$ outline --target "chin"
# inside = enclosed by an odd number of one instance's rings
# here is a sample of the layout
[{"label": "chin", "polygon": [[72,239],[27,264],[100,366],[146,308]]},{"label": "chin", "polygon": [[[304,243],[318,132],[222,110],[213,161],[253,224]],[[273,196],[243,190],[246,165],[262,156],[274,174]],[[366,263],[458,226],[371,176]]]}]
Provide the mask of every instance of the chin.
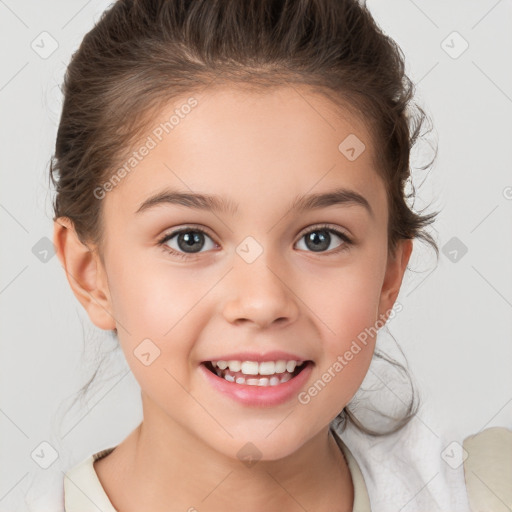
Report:
[{"label": "chin", "polygon": [[233,433],[233,438],[225,436],[217,443],[210,442],[211,447],[217,451],[222,453],[228,457],[242,461],[249,465],[255,461],[276,461],[290,456],[299,450],[310,438],[304,433],[292,432],[283,425],[273,429],[247,429],[243,432]]}]

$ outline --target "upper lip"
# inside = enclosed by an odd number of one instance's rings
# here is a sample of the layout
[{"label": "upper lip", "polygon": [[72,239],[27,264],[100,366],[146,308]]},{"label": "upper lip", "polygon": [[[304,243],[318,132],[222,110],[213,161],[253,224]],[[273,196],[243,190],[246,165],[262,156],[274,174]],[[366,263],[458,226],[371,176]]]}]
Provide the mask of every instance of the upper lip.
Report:
[{"label": "upper lip", "polygon": [[217,361],[221,360],[228,361],[253,361],[258,362],[277,361],[279,360],[304,362],[309,359],[291,353],[280,351],[271,351],[263,354],[260,352],[242,352],[226,354],[208,359],[207,359],[202,362]]}]

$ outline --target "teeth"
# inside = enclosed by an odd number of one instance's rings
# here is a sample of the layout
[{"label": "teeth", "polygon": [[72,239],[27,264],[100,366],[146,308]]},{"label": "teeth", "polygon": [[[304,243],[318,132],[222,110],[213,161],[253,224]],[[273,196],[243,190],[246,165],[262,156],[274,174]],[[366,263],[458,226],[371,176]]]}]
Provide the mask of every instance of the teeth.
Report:
[{"label": "teeth", "polygon": [[273,375],[275,372],[275,363],[271,361],[267,362],[263,362],[259,364],[259,374],[262,375]]},{"label": "teeth", "polygon": [[273,361],[267,361],[259,363],[255,361],[217,360],[219,361],[211,361],[213,367],[222,370],[228,369],[232,372],[241,372],[246,375],[260,375],[269,376],[277,374],[282,374],[286,372],[293,373],[297,366],[301,366],[303,362],[293,360],[287,361],[283,360]]},{"label": "teeth", "polygon": [[280,360],[275,363],[275,373],[283,373],[287,370],[286,369],[287,362],[283,360]]},{"label": "teeth", "polygon": [[292,373],[295,369],[297,362],[295,361],[288,361],[286,364],[286,368],[287,372]]},{"label": "teeth", "polygon": [[232,375],[228,374],[222,376],[222,373],[218,372],[220,373],[219,377],[222,377],[226,380],[230,382],[236,382],[236,384],[241,384],[264,387],[275,386],[282,383],[286,382],[293,377],[288,373],[286,373],[280,377],[273,376],[269,379],[268,377],[256,378],[250,378],[238,377],[234,378]]},{"label": "teeth", "polygon": [[239,361],[229,361],[228,363],[229,369],[230,371],[235,372],[239,372],[241,368],[241,362]]},{"label": "teeth", "polygon": [[[296,368],[302,366],[304,362],[292,360],[288,361],[283,360],[273,361],[267,361],[259,363],[256,361],[217,360],[219,361],[211,361],[213,368],[218,376],[230,382],[241,384],[266,387],[273,386],[289,381],[293,376],[292,374]],[[251,376],[250,378],[244,376]]]},{"label": "teeth", "polygon": [[259,365],[257,362],[249,361],[245,361],[241,363],[241,372],[246,375],[257,375],[259,372]]},{"label": "teeth", "polygon": [[269,382],[271,386],[279,385],[280,381],[279,377],[274,376],[272,377],[271,377]]}]

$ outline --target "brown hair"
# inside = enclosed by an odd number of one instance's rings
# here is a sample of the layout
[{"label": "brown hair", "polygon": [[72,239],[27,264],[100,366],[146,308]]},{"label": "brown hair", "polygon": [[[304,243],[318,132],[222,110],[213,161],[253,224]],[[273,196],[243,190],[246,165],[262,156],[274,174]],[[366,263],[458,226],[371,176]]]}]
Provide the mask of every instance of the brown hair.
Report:
[{"label": "brown hair", "polygon": [[[428,116],[420,107],[412,103],[414,85],[405,73],[403,53],[395,42],[381,31],[365,5],[353,0],[118,0],[107,9],[73,55],[64,79],[64,102],[49,174],[56,191],[53,205],[56,219],[61,216],[70,218],[81,241],[94,244],[102,255],[102,201],[92,192],[108,179],[136,141],[148,128],[153,114],[173,100],[207,87],[211,84],[242,85],[259,90],[289,84],[303,84],[332,100],[334,104],[356,113],[369,129],[378,159],[376,169],[386,185],[389,212],[388,227],[389,252],[393,254],[399,239],[423,239],[439,254],[437,244],[425,228],[434,221],[437,212],[426,215],[414,212],[407,202],[415,196],[410,169],[410,153]],[[348,419],[368,434],[380,435],[362,426],[347,406],[337,419]],[[398,428],[406,424],[415,413],[411,404]],[[375,351],[375,355],[405,370],[400,364]]]}]

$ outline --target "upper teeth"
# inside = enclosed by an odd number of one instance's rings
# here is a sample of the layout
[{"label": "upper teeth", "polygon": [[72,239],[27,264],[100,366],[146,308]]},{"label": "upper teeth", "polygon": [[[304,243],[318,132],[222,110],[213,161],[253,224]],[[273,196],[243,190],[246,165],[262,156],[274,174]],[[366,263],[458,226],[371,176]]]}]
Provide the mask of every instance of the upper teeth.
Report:
[{"label": "upper teeth", "polygon": [[253,361],[238,361],[232,360],[230,361],[220,360],[211,362],[213,366],[223,370],[229,367],[229,370],[233,372],[240,372],[247,375],[270,375],[283,373],[287,371],[291,373],[295,370],[296,366],[301,366],[303,362],[294,360],[286,361],[284,360],[259,362]]}]

